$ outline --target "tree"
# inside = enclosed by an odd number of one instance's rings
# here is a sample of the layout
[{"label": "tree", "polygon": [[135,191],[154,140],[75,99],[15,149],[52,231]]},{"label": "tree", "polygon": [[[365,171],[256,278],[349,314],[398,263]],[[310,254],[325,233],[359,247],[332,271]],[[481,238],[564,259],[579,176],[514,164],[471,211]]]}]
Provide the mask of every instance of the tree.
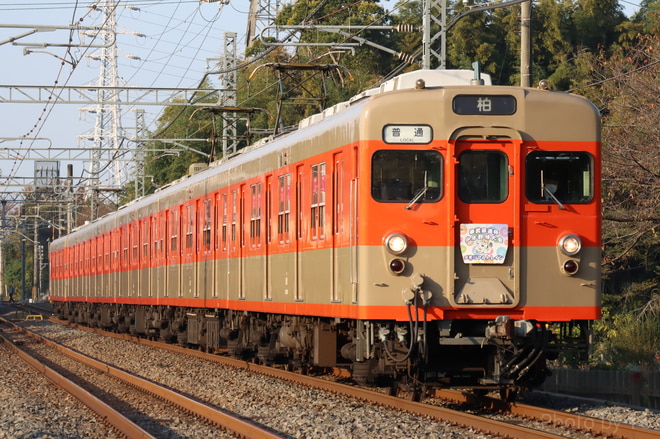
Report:
[{"label": "tree", "polygon": [[592,50],[601,49],[609,49],[618,38],[618,33],[617,28],[626,18],[617,0],[579,0],[576,4],[575,12],[573,17],[574,27],[575,43],[577,47],[585,47]]},{"label": "tree", "polygon": [[660,105],[657,89],[660,79],[660,61],[657,56],[660,51],[660,39],[655,35],[643,35],[638,38],[637,44],[626,51],[608,55],[604,52],[592,58],[591,69],[593,80],[599,86],[586,89],[585,93],[603,112],[603,157],[602,194],[604,215],[603,228],[605,295],[606,308],[603,321],[598,326],[602,339],[601,352],[612,362],[650,362],[653,354],[660,351],[657,330],[660,325],[660,170]]},{"label": "tree", "polygon": [[[208,161],[219,156],[215,141],[219,129],[217,120],[201,107],[187,106],[168,106],[158,120],[158,126],[156,132],[150,135],[157,140],[149,142],[146,147],[148,152],[146,156],[145,167],[147,174],[153,176],[153,185],[149,192],[160,186],[187,174],[191,164]],[[199,88],[210,88],[209,83],[202,83]],[[204,139],[202,140],[180,140],[182,139]],[[164,139],[177,139],[170,142]],[[205,99],[201,95],[196,99]],[[213,98],[206,98],[210,103]]]}]

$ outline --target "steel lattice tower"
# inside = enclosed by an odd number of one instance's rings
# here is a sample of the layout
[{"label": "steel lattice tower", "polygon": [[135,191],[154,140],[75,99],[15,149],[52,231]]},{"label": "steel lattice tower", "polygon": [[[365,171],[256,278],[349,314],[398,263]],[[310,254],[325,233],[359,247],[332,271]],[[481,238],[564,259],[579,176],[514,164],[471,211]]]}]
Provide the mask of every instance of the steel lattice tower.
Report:
[{"label": "steel lattice tower", "polygon": [[[248,18],[248,23],[246,33],[246,46],[247,48],[251,47],[258,38],[260,32],[267,26],[272,26],[278,13],[280,10],[281,4],[280,0],[250,0],[250,8]],[[268,36],[273,36],[277,41],[277,34],[267,35]]]},{"label": "steel lattice tower", "polygon": [[124,179],[123,160],[120,160],[123,132],[121,121],[120,107],[118,103],[105,103],[116,100],[113,92],[102,87],[115,87],[119,86],[117,62],[116,29],[116,17],[115,12],[118,2],[114,0],[105,0],[100,8],[103,12],[103,18],[102,29],[97,36],[102,40],[103,47],[99,54],[95,54],[90,57],[100,62],[100,69],[97,83],[99,87],[98,104],[95,108],[84,110],[95,114],[95,125],[92,134],[80,136],[83,141],[91,141],[90,156],[88,193],[91,198],[91,219],[96,219],[98,195],[102,191],[116,191],[120,189]]},{"label": "steel lattice tower", "polygon": [[[237,63],[236,50],[236,33],[224,33],[224,55],[221,61],[221,67],[226,73],[221,76],[221,101],[223,106],[230,107],[237,107],[237,71],[236,67]],[[227,157],[238,149],[237,123],[240,119],[236,112],[223,113],[222,149],[223,157]]]}]

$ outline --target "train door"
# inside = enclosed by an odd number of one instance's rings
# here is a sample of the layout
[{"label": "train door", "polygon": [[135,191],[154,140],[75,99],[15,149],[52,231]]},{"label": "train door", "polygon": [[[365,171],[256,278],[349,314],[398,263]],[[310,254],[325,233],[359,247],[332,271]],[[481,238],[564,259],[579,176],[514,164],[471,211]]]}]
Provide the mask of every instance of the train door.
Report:
[{"label": "train door", "polygon": [[151,296],[150,288],[151,274],[151,267],[152,259],[150,255],[151,236],[150,235],[152,217],[151,215],[141,220],[140,233],[140,248],[138,249],[139,255],[139,274],[140,284],[138,290],[138,296],[145,297]]},{"label": "train door", "polygon": [[112,297],[116,299],[119,295],[120,291],[120,252],[121,254],[120,228],[118,227],[112,230],[111,239],[112,244],[111,245],[112,250],[111,265],[112,280],[111,293]]},{"label": "train door", "polygon": [[130,297],[131,295],[131,290],[129,286],[129,275],[130,265],[129,261],[130,249],[130,235],[132,226],[128,225],[123,225],[120,229],[121,252],[120,257],[120,289],[119,296]]},{"label": "train door", "polygon": [[273,300],[273,294],[271,281],[272,261],[271,254],[272,256],[273,240],[273,175],[266,175],[266,185],[264,193],[266,197],[266,206],[264,210],[264,224],[266,232],[266,244],[264,247],[264,298],[266,300]]},{"label": "train door", "polygon": [[331,214],[332,219],[330,226],[332,254],[332,281],[331,302],[336,303],[349,302],[351,297],[346,295],[350,292],[348,286],[351,280],[347,277],[350,272],[349,268],[350,258],[346,252],[350,250],[348,244],[347,224],[344,223],[345,197],[345,188],[344,159],[342,153],[336,153],[333,158],[331,202],[332,209]]},{"label": "train door", "polygon": [[196,251],[195,232],[196,215],[195,202],[191,202],[183,206],[181,223],[182,227],[181,272],[181,287],[180,296],[188,298],[191,298],[197,295],[195,285],[195,259]]},{"label": "train door", "polygon": [[451,298],[454,305],[460,307],[489,306],[512,307],[519,303],[520,263],[519,253],[520,221],[520,186],[517,182],[520,177],[520,139],[517,132],[503,128],[491,129],[467,129],[461,132],[455,144],[455,210],[453,214],[456,220],[454,254],[454,290]]},{"label": "train door", "polygon": [[272,285],[271,281],[272,261],[272,253],[271,251],[274,244],[273,233],[273,227],[275,223],[276,213],[273,208],[273,198],[274,180],[272,175],[267,175],[266,178],[264,196],[265,194],[264,223],[265,235],[264,256],[264,267],[265,271],[264,275],[264,300],[272,300]]},{"label": "train door", "polygon": [[213,212],[213,197],[198,201],[198,206],[197,213],[198,217],[197,230],[197,282],[196,297],[200,296],[205,300],[210,298],[209,292],[214,284],[213,275],[213,250],[212,246]]},{"label": "train door", "polygon": [[111,232],[109,231],[103,234],[103,264],[102,287],[102,297],[112,297],[111,285],[113,284],[112,279],[111,259],[112,257]]},{"label": "train door", "polygon": [[239,299],[246,300],[245,281],[246,272],[245,268],[247,255],[246,250],[247,240],[246,235],[248,228],[246,225],[247,212],[246,214],[246,205],[248,198],[248,194],[245,183],[240,186],[239,207],[239,237],[238,262],[239,260],[237,277],[239,281],[238,289]]},{"label": "train door", "polygon": [[139,220],[133,222],[130,226],[130,236],[129,259],[129,266],[127,271],[129,279],[129,297],[139,297],[140,293],[140,260],[139,256],[140,238],[140,224]]},{"label": "train door", "polygon": [[230,221],[229,244],[227,262],[227,296],[230,300],[240,297],[241,293],[241,274],[240,270],[241,264],[240,260],[241,254],[241,243],[242,237],[241,230],[241,224],[242,218],[240,214],[241,206],[239,190],[232,190],[230,197]]},{"label": "train door", "polygon": [[166,242],[167,250],[167,254],[165,292],[165,297],[174,298],[178,297],[181,291],[180,284],[181,243],[182,239],[181,237],[180,214],[179,206],[175,206],[168,212],[169,216],[167,222],[168,229],[166,233],[169,242]]},{"label": "train door", "polygon": [[268,187],[269,196],[266,201],[271,205],[267,209],[270,213],[268,224],[267,255],[267,299],[282,300],[290,300],[295,280],[296,257],[292,251],[292,246],[295,246],[295,234],[292,224],[291,206],[292,198],[292,176],[289,172],[278,176]]},{"label": "train door", "polygon": [[152,245],[151,286],[151,294],[157,298],[163,297],[165,287],[166,245],[167,241],[164,237],[167,235],[166,218],[166,211],[160,211],[152,217],[151,238]]},{"label": "train door", "polygon": [[222,294],[223,299],[227,299],[228,265],[229,262],[228,253],[230,222],[229,212],[230,212],[229,195],[226,193],[216,195],[215,206],[215,238],[214,277],[215,281],[213,291],[213,298],[218,298]]},{"label": "train door", "polygon": [[295,189],[296,187],[294,234],[295,232],[295,246],[294,250],[295,266],[295,281],[293,287],[293,296],[295,301],[302,301],[303,292],[301,286],[305,284],[302,282],[303,266],[304,259],[302,253],[304,246],[304,221],[303,198],[304,166],[300,165],[296,169],[296,174]]}]

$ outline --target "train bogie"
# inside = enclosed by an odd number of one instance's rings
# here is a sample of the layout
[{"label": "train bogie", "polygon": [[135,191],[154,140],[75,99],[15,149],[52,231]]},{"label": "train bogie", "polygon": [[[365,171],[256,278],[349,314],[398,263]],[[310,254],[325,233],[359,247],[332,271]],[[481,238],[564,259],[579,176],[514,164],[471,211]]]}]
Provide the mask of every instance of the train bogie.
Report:
[{"label": "train bogie", "polygon": [[83,302],[101,322],[130,327],[129,331],[269,362],[283,362],[293,367],[353,365],[356,377],[365,382],[411,381],[488,388],[533,387],[546,375],[546,360],[568,346],[585,350],[589,323],[600,315],[600,138],[598,112],[585,98],[543,90],[446,83],[447,72],[417,71],[302,122],[298,131],[248,148],[239,155],[173,184],[51,244],[53,299],[64,315],[77,318]]}]

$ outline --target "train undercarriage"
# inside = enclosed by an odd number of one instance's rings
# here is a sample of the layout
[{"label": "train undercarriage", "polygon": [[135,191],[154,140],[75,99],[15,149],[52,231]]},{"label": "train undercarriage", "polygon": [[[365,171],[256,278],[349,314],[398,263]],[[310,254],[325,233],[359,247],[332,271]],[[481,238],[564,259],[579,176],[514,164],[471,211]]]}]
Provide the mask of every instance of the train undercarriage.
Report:
[{"label": "train undercarriage", "polygon": [[291,370],[308,371],[314,368],[342,367],[351,370],[353,379],[360,384],[389,387],[419,394],[430,388],[447,387],[469,389],[479,393],[497,390],[504,398],[511,399],[518,393],[539,386],[549,374],[546,362],[557,357],[558,353],[568,349],[585,353],[588,345],[589,322],[579,322],[554,332],[549,325],[523,320],[513,320],[503,316],[493,320],[453,320],[431,321],[412,318],[407,322],[344,320],[193,308],[88,303],[54,302],[56,317],[75,323],[191,347],[269,365],[281,366]]}]

